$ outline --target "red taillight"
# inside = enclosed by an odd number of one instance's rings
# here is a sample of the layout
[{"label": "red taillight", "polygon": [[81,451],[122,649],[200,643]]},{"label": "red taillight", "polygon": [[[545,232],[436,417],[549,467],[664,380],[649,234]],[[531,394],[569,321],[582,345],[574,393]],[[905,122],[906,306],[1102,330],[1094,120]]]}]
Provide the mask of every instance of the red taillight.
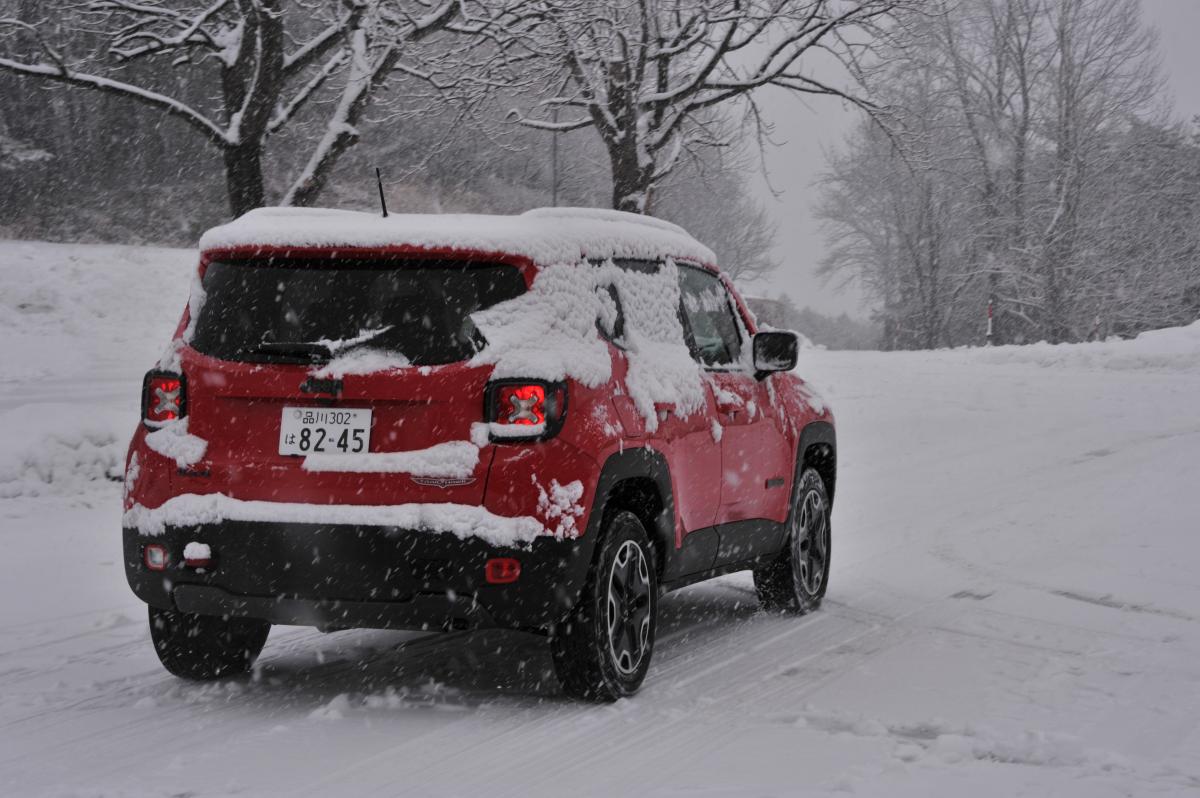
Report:
[{"label": "red taillight", "polygon": [[490,425],[493,439],[516,440],[526,440],[552,436],[557,432],[564,418],[566,402],[566,388],[563,384],[518,380],[497,381],[489,385],[486,406],[486,417]]},{"label": "red taillight", "polygon": [[500,404],[496,421],[507,424],[532,425],[545,424],[545,388],[537,383],[527,385],[506,385],[499,388]]},{"label": "red taillight", "polygon": [[143,560],[147,569],[154,571],[162,571],[166,569],[169,561],[169,556],[166,547],[158,544],[149,544],[144,547],[143,554]]},{"label": "red taillight", "polygon": [[519,560],[512,558],[492,558],[486,561],[485,572],[485,579],[490,584],[509,584],[515,582],[520,577],[521,568]]},{"label": "red taillight", "polygon": [[158,426],[183,417],[186,412],[186,390],[184,381],[181,375],[169,372],[152,371],[145,376],[143,385],[142,404],[143,421],[152,426]]}]

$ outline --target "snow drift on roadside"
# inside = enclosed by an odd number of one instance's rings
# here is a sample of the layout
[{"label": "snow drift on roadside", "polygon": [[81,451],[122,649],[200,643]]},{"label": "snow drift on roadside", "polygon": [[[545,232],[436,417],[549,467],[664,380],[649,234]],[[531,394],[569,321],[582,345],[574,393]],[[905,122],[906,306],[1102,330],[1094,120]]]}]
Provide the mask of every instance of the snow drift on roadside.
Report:
[{"label": "snow drift on roadside", "polygon": [[1184,327],[1175,327],[1145,332],[1130,340],[1112,339],[1101,342],[1056,345],[1043,342],[1019,346],[1014,345],[968,350],[983,363],[996,364],[1021,363],[1053,367],[1060,366],[1089,367],[1122,370],[1172,370],[1183,371],[1200,369],[1200,321]]},{"label": "snow drift on roadside", "polygon": [[199,258],[193,250],[125,246],[59,244],[42,242],[0,241],[0,336],[3,340],[3,367],[0,383],[21,381],[45,375],[64,376],[115,367],[134,373],[151,367],[177,323],[188,295],[190,273]]},{"label": "snow drift on roadside", "polygon": [[135,420],[126,413],[105,408],[82,410],[79,405],[60,403],[25,404],[0,415],[0,439],[5,443],[0,449],[0,498],[49,495],[75,495],[90,485],[119,475],[130,433]]}]

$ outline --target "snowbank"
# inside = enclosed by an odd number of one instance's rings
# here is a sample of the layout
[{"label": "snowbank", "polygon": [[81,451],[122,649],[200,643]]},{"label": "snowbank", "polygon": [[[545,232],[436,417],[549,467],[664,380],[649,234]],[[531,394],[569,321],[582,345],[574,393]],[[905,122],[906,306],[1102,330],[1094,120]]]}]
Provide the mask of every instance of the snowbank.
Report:
[{"label": "snowbank", "polygon": [[1113,338],[1103,342],[1055,345],[1044,342],[1020,346],[1013,345],[965,350],[982,363],[999,364],[1032,364],[1047,367],[1060,367],[1064,366],[1121,370],[1155,370],[1188,371],[1200,369],[1200,320],[1190,325],[1149,331],[1129,340]]},{"label": "snowbank", "polygon": [[62,377],[86,372],[109,373],[115,370],[138,377],[154,363],[178,321],[189,292],[190,274],[199,259],[195,251],[148,247],[56,244],[43,242],[0,241],[0,338],[3,342],[3,363],[0,384],[21,382],[34,377],[54,375]]},{"label": "snowbank", "polygon": [[25,404],[0,415],[0,498],[49,495],[75,495],[90,485],[119,475],[132,426],[136,421],[122,412],[105,409],[98,410],[65,403]]}]

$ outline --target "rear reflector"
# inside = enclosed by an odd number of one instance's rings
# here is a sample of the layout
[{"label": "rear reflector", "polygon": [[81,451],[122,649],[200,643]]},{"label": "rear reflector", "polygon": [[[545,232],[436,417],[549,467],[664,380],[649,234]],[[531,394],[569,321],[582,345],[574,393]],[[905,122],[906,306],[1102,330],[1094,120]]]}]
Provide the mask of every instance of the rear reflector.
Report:
[{"label": "rear reflector", "polygon": [[521,568],[519,560],[512,558],[491,558],[486,562],[485,573],[485,580],[491,584],[507,584],[515,582],[520,577]]},{"label": "rear reflector", "polygon": [[144,565],[150,570],[157,571],[161,571],[165,570],[168,564],[169,558],[166,547],[156,544],[149,544],[144,547],[143,554]]}]

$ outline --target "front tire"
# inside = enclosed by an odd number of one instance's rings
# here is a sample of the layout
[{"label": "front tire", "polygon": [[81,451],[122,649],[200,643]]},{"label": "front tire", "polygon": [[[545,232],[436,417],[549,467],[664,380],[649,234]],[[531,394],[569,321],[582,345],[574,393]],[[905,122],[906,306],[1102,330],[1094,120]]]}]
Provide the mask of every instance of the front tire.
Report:
[{"label": "front tire", "polygon": [[783,550],[777,558],[767,565],[754,570],[754,580],[760,603],[767,610],[802,615],[819,608],[828,586],[831,544],[830,505],[823,480],[815,469],[805,468],[800,475],[788,521],[788,537]]},{"label": "front tire", "polygon": [[265,644],[270,628],[269,622],[252,619],[199,615],[155,608],[151,606],[148,611],[151,636],[157,654],[165,669],[176,676],[193,680],[210,680],[243,674],[249,671]]},{"label": "front tire", "polygon": [[604,528],[597,560],[590,572],[579,603],[565,622],[551,631],[550,642],[556,672],[565,692],[574,697],[595,701],[609,702],[638,692],[648,670],[654,643],[658,596],[657,576],[648,537],[639,519],[630,512],[622,511],[613,515]]}]

